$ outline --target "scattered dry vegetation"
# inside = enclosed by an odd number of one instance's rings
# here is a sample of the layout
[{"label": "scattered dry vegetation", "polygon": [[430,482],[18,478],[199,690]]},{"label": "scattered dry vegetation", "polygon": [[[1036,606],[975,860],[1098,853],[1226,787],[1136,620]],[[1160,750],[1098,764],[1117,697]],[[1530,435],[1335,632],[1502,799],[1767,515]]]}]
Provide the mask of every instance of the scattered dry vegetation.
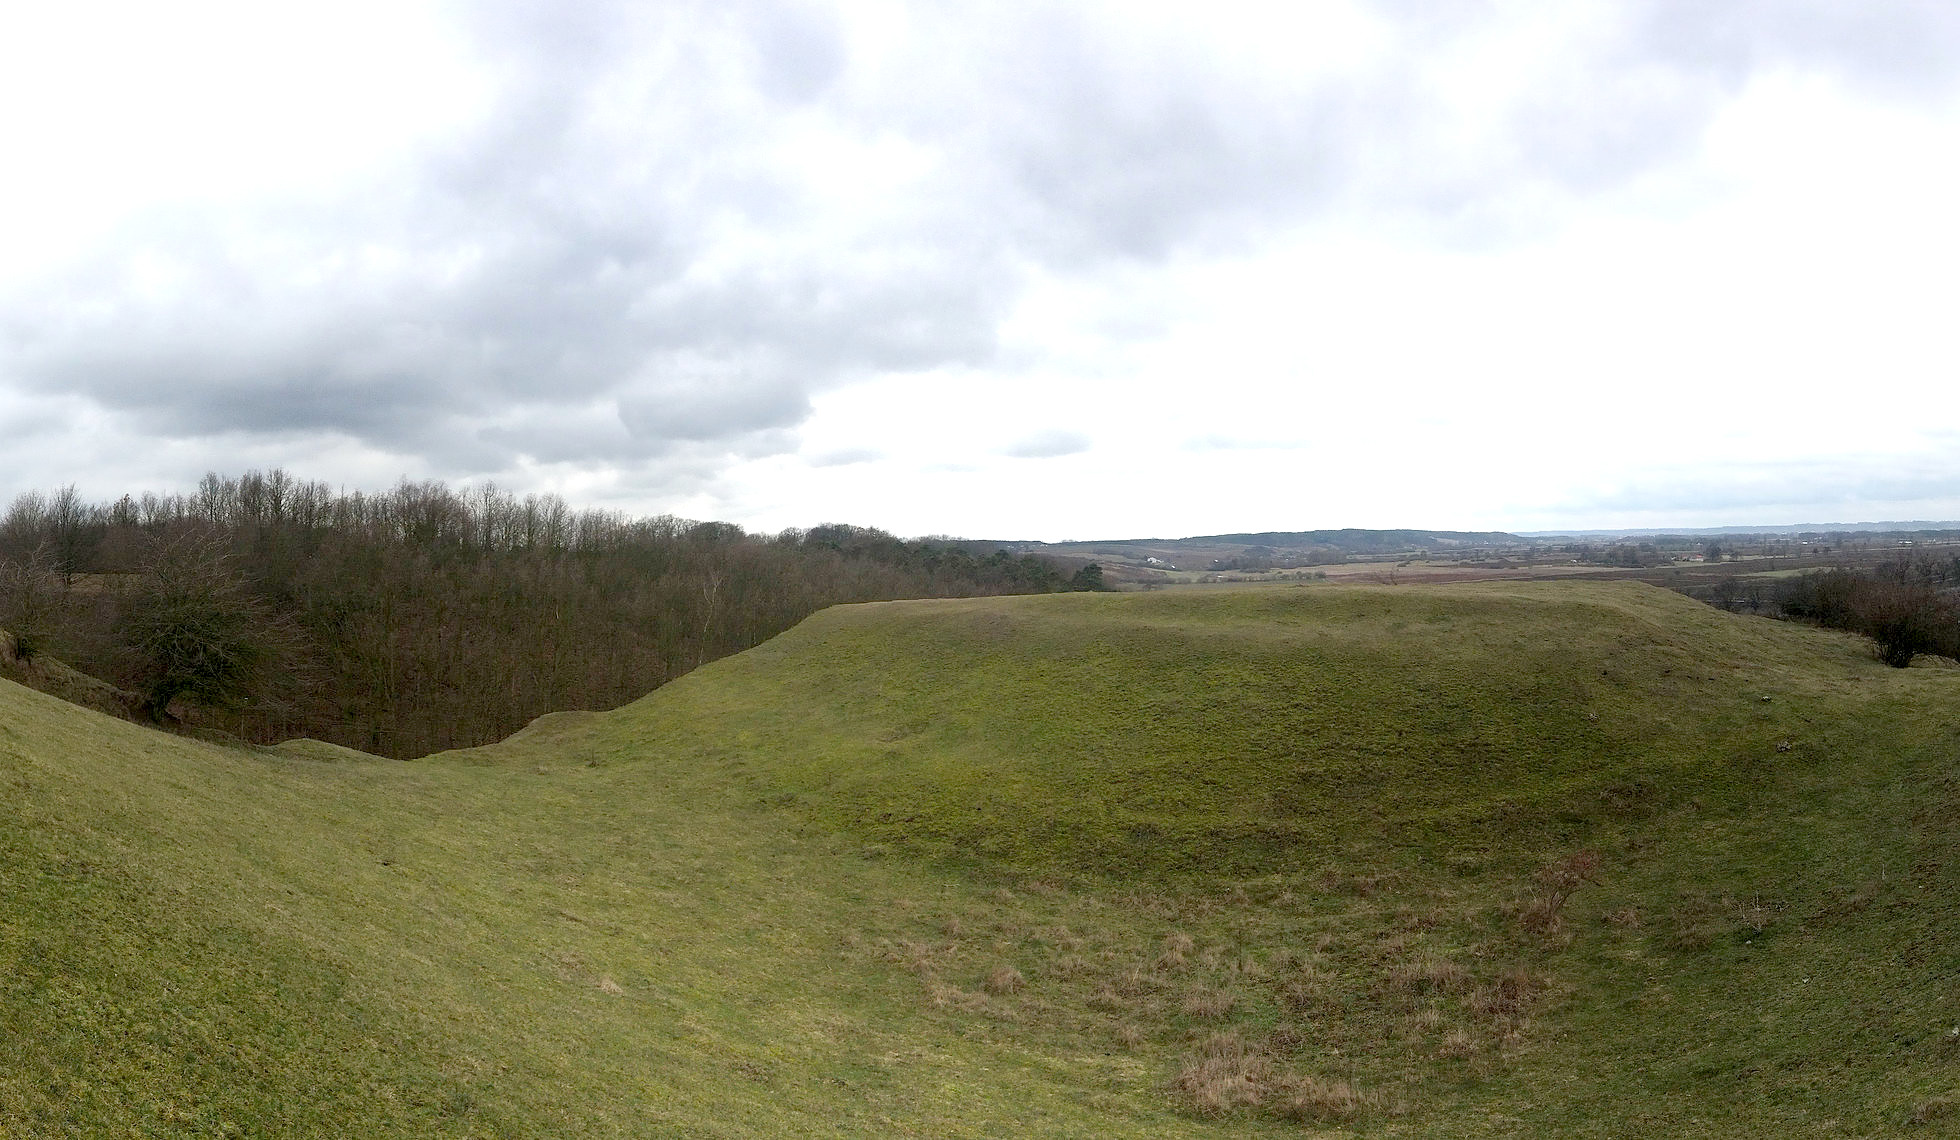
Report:
[{"label": "scattered dry vegetation", "polygon": [[[1087,1037],[1128,1053],[1156,1052],[1169,1060],[1165,1084],[1193,1115],[1335,1122],[1399,1111],[1401,1100],[1368,1094],[1365,1076],[1404,1089],[1487,1076],[1530,1044],[1535,1016],[1558,989],[1546,957],[1558,947],[1518,921],[1517,908],[1499,893],[1479,908],[1442,889],[1424,905],[1379,909],[1349,892],[1327,893],[1323,875],[1302,875],[1179,892],[996,889],[985,908],[950,914],[921,913],[867,950],[918,977],[924,1003],[943,1014]],[[1526,879],[1532,891],[1570,898],[1573,877],[1590,880],[1596,859],[1569,855]],[[1406,1057],[1388,1069],[1366,1058]]]}]

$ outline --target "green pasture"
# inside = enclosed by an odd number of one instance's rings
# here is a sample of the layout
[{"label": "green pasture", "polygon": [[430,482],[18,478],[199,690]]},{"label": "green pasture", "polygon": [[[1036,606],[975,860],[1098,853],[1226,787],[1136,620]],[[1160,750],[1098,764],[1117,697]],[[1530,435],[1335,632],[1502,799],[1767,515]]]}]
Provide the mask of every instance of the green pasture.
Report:
[{"label": "green pasture", "polygon": [[1896,1136],[1960,1127],[1960,668],[1885,669],[1856,638],[1724,613],[1635,582],[1349,587],[1321,584],[841,606],[610,713],[549,716],[502,744],[397,764],[311,741],[253,750],[166,736],[0,683],[0,1136],[1543,1136]]}]

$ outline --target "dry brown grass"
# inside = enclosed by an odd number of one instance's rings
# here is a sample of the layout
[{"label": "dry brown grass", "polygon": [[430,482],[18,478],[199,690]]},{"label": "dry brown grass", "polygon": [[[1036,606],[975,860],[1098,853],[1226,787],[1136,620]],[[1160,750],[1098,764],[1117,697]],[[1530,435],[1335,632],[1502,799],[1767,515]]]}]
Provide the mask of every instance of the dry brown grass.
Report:
[{"label": "dry brown grass", "polygon": [[1311,1039],[1311,1035],[1306,1027],[1290,1022],[1285,1022],[1276,1026],[1267,1037],[1267,1048],[1274,1053],[1281,1054],[1294,1052],[1305,1046]]},{"label": "dry brown grass", "polygon": [[1908,1123],[1918,1127],[1951,1117],[1960,1111],[1960,1094],[1932,1097],[1918,1104],[1908,1118]]},{"label": "dry brown grass", "polygon": [[1256,980],[1264,978],[1268,971],[1256,957],[1247,953],[1227,963],[1226,971],[1229,975],[1248,980]]},{"label": "dry brown grass", "polygon": [[1386,980],[1389,987],[1408,996],[1419,997],[1460,992],[1469,986],[1471,979],[1469,971],[1451,959],[1434,956],[1425,956],[1416,960],[1400,963],[1391,968]]},{"label": "dry brown grass", "polygon": [[1547,988],[1549,980],[1526,967],[1516,966],[1502,972],[1488,984],[1476,987],[1470,995],[1468,1005],[1483,1017],[1517,1019],[1523,1017]]},{"label": "dry brown grass", "polygon": [[1309,975],[1297,978],[1282,987],[1280,997],[1287,1007],[1297,1013],[1312,1015],[1328,1013],[1340,1006],[1339,993],[1332,982],[1320,976]]},{"label": "dry brown grass", "polygon": [[1058,957],[1048,964],[1045,972],[1052,976],[1066,980],[1084,977],[1093,973],[1094,969],[1091,963],[1079,954],[1066,954]]},{"label": "dry brown grass", "polygon": [[1280,1091],[1275,1106],[1277,1113],[1285,1119],[1316,1122],[1347,1119],[1359,1113],[1364,1106],[1363,1097],[1345,1080],[1328,1081],[1312,1076],[1295,1076],[1287,1079]]},{"label": "dry brown grass", "polygon": [[1259,1105],[1263,1100],[1272,1076],[1270,1063],[1263,1057],[1248,1051],[1236,1032],[1214,1033],[1202,1043],[1197,1054],[1187,1058],[1174,1082],[1174,1087],[1183,1094],[1201,1115],[1214,1116]]},{"label": "dry brown grass", "polygon": [[1013,966],[1003,965],[991,971],[981,984],[988,993],[1000,995],[1017,993],[1026,988],[1027,982],[1022,973]]},{"label": "dry brown grass", "polygon": [[1219,1020],[1228,1015],[1237,1003],[1237,997],[1231,991],[1216,987],[1200,986],[1189,992],[1183,1000],[1181,1008],[1186,1015],[1203,1020]]},{"label": "dry brown grass", "polygon": [[1248,1046],[1235,1030],[1210,1034],[1193,1054],[1187,1056],[1173,1085],[1199,1114],[1214,1117],[1262,1107],[1285,1119],[1317,1122],[1350,1118],[1365,1108],[1365,1098],[1347,1082],[1278,1070],[1269,1055]]},{"label": "dry brown grass", "polygon": [[1477,1040],[1471,1033],[1459,1028],[1451,1030],[1444,1038],[1436,1054],[1440,1058],[1455,1060],[1470,1060],[1480,1052]]}]

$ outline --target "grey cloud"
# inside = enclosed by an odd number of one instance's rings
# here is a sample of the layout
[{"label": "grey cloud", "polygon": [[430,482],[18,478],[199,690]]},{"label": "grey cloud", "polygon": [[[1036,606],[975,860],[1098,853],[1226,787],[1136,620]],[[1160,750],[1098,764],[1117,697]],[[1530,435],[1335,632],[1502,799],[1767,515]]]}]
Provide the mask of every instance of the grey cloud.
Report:
[{"label": "grey cloud", "polygon": [[[0,299],[0,375],[89,398],[173,437],[330,432],[438,466],[749,452],[782,447],[822,390],[868,374],[1002,366],[996,329],[1017,301],[1028,265],[1089,277],[1114,258],[1139,263],[1259,243],[1279,228],[1338,209],[1403,211],[1475,237],[1543,223],[1506,213],[1521,184],[1597,194],[1690,154],[1720,102],[1762,67],[1809,66],[1915,92],[1946,91],[1954,74],[1960,10],[1943,3],[1671,2],[1626,5],[1624,37],[1583,46],[1509,106],[1468,155],[1451,150],[1452,93],[1424,85],[1426,61],[1524,13],[1493,5],[1379,2],[1397,47],[1379,67],[1317,81],[1251,68],[1110,8],[922,6],[908,15],[913,37],[886,61],[855,57],[848,22],[832,7],[797,3],[541,5],[517,1],[468,6],[465,29],[496,82],[497,99],[474,128],[359,187],[244,209],[160,205],[25,294]],[[834,203],[800,163],[811,124],[844,141],[904,140],[920,156],[920,170],[887,201]],[[1017,442],[1012,455],[1063,455],[1089,442],[1064,432]],[[570,410],[513,417],[513,406]]]},{"label": "grey cloud", "polygon": [[1089,449],[1092,441],[1083,433],[1061,430],[1051,430],[1034,434],[1015,442],[1005,449],[1004,454],[1017,458],[1051,458],[1080,453]]},{"label": "grey cloud", "polygon": [[576,406],[524,405],[508,421],[480,427],[475,436],[485,449],[542,463],[594,464],[650,458],[656,449],[636,439],[621,419],[617,407],[609,402]]},{"label": "grey cloud", "polygon": [[810,3],[790,3],[754,7],[741,13],[749,19],[749,37],[754,55],[754,74],[759,87],[772,98],[795,104],[808,103],[830,90],[842,75],[849,59],[839,14]]},{"label": "grey cloud", "polygon": [[[824,218],[808,216],[796,171],[773,165],[779,130],[729,78],[768,78],[773,98],[814,99],[835,79],[844,59],[832,17],[812,10],[793,23],[734,9],[689,23],[684,10],[586,4],[564,11],[517,4],[481,8],[475,31],[503,82],[501,101],[475,134],[342,199],[226,211],[161,206],[31,297],[7,298],[0,321],[0,367],[45,389],[83,394],[171,435],[339,431],[400,453],[452,454],[461,439],[535,456],[657,451],[667,442],[748,438],[801,422],[811,392],[868,371],[987,360],[1008,291],[979,255],[943,261],[930,233],[875,234],[863,248],[823,243]],[[498,423],[509,403],[544,396],[575,403],[612,395],[619,410],[611,423],[558,416],[557,427]],[[757,234],[764,259],[725,260],[713,232],[730,221]],[[788,228],[806,252],[780,259],[770,228]],[[151,285],[160,270],[176,280],[163,292]]]},{"label": "grey cloud", "polygon": [[794,426],[805,418],[810,410],[807,394],[789,383],[758,388],[737,378],[711,376],[678,384],[663,384],[653,394],[621,398],[619,416],[635,439],[702,441],[729,438]]},{"label": "grey cloud", "polygon": [[1945,98],[1960,81],[1960,8],[1943,0],[1889,0],[1885,3],[1861,3],[1856,0],[1733,0],[1714,4],[1691,0],[1662,0],[1633,7],[1636,46],[1654,56],[1718,75],[1735,86],[1756,70],[1783,65],[1826,69],[1868,89],[1908,98]]}]

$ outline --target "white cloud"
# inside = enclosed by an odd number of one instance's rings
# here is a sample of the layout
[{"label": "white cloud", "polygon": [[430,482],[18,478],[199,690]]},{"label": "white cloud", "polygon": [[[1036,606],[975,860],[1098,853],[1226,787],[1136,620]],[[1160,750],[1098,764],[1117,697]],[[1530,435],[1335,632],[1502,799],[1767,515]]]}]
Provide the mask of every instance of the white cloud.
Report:
[{"label": "white cloud", "polygon": [[99,481],[102,493],[191,481],[205,468],[278,463],[335,483],[388,483],[401,474],[497,481],[633,510],[695,513],[772,527],[843,518],[900,530],[1047,537],[1407,524],[1464,528],[1584,525],[1598,513],[1729,510],[1740,523],[1799,508],[1960,516],[1937,455],[1960,418],[1945,327],[1957,296],[1960,19],[1947,4],[1663,3],[982,6],[871,4],[251,6],[204,0],[170,10],[98,3],[33,10],[0,50],[0,145],[22,176],[0,185],[0,408],[16,438],[0,490]]}]

